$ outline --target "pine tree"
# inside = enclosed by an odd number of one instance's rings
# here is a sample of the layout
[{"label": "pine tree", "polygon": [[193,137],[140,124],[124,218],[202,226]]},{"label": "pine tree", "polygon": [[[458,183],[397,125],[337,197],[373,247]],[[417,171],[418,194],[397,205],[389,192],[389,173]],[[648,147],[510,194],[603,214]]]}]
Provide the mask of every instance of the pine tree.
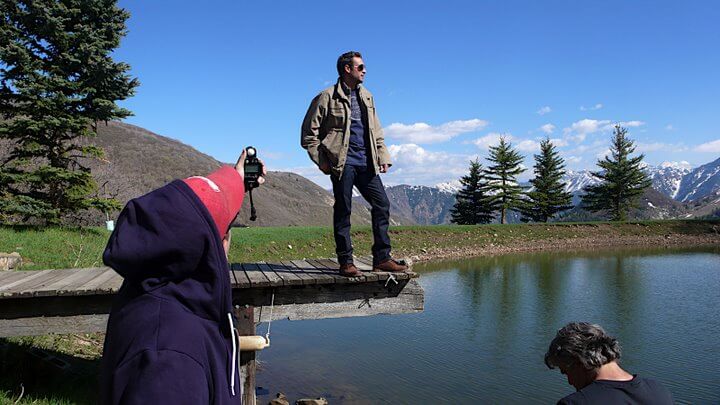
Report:
[{"label": "pine tree", "polygon": [[111,55],[125,33],[125,22],[130,14],[116,6],[116,0],[0,0],[0,140],[11,147],[0,168],[0,220],[37,219],[51,223],[59,222],[65,215],[89,208],[104,210],[119,208],[117,201],[99,197],[96,184],[87,165],[88,159],[103,157],[103,151],[91,142],[97,132],[96,123],[130,116],[131,112],[114,103],[131,96],[138,82],[127,74],[130,68],[127,64],[114,62]]},{"label": "pine tree", "polygon": [[640,165],[644,157],[643,153],[635,157],[629,157],[635,150],[634,142],[627,137],[627,130],[619,125],[615,125],[610,154],[597,162],[602,171],[592,172],[593,176],[599,179],[600,183],[586,187],[582,200],[583,207],[590,211],[596,212],[600,211],[607,212],[611,220],[616,221],[626,220],[630,209],[636,207],[638,197],[643,194],[644,190],[651,186],[651,181],[647,174],[643,172]]},{"label": "pine tree", "polygon": [[470,162],[469,174],[461,178],[460,181],[463,187],[456,195],[456,202],[453,208],[451,209],[452,223],[469,225],[476,224],[489,223],[493,218],[494,207],[492,205],[492,199],[487,196],[487,182],[483,172],[482,166],[477,159]]},{"label": "pine tree", "polygon": [[488,161],[495,164],[490,166],[484,171],[490,181],[490,190],[493,194],[493,206],[500,210],[501,216],[501,224],[506,223],[506,212],[509,210],[517,210],[521,208],[524,203],[522,195],[523,188],[517,183],[517,176],[525,171],[520,165],[524,157],[514,150],[509,142],[506,142],[505,137],[501,137],[499,145],[490,147]]},{"label": "pine tree", "polygon": [[572,194],[565,191],[565,186],[561,180],[565,174],[564,167],[564,161],[559,155],[551,141],[547,138],[540,143],[541,153],[534,156],[535,161],[534,170],[535,176],[530,182],[534,189],[526,193],[527,203],[522,209],[523,221],[546,222],[559,212],[572,208]]}]

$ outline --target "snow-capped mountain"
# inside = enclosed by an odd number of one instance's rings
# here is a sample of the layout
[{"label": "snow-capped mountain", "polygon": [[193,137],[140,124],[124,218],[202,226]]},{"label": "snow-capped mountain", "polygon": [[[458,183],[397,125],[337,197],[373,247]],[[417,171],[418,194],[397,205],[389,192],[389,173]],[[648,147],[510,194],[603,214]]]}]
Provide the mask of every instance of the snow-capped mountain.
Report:
[{"label": "snow-capped mountain", "polygon": [[680,182],[675,198],[676,200],[685,202],[698,200],[711,195],[720,194],[720,157],[714,161],[698,167],[685,175]]},{"label": "snow-capped mountain", "polygon": [[441,191],[455,194],[462,189],[462,185],[460,181],[461,180],[451,180],[453,181],[443,183],[439,183],[435,185],[435,188],[439,189]]},{"label": "snow-capped mountain", "polygon": [[687,162],[684,161],[680,162],[664,162],[657,166],[648,166],[645,171],[649,174],[652,181],[652,187],[656,190],[674,199],[675,199],[680,188],[680,184],[684,176],[688,174],[692,169],[691,165]]},{"label": "snow-capped mountain", "polygon": [[[720,187],[720,158],[716,161],[693,170],[688,162],[664,162],[657,166],[644,165],[643,169],[651,178],[653,188],[662,194],[679,201],[689,201],[702,198],[717,191]],[[584,187],[598,183],[597,179],[587,170],[581,171],[568,171],[565,176],[566,190],[574,194],[581,194]]]},{"label": "snow-capped mountain", "polygon": [[599,183],[598,179],[591,175],[590,171],[586,170],[580,171],[567,171],[563,179],[565,183],[565,189],[566,191],[574,194],[579,193],[587,186],[592,185]]},{"label": "snow-capped mountain", "polygon": [[449,192],[436,187],[399,185],[386,188],[388,197],[391,202],[391,211],[399,213],[405,217],[412,218],[417,224],[432,224],[449,223],[450,219],[450,209],[455,205],[455,192]]}]

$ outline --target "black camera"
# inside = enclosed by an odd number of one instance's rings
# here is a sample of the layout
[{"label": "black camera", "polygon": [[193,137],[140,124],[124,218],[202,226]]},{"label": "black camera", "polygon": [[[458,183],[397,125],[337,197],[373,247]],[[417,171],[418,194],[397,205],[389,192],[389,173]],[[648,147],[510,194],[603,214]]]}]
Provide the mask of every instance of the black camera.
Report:
[{"label": "black camera", "polygon": [[245,189],[248,190],[259,187],[258,179],[262,176],[263,170],[263,165],[257,157],[257,152],[255,148],[251,146],[245,148],[246,154],[244,165],[244,171],[245,175],[244,177]]}]

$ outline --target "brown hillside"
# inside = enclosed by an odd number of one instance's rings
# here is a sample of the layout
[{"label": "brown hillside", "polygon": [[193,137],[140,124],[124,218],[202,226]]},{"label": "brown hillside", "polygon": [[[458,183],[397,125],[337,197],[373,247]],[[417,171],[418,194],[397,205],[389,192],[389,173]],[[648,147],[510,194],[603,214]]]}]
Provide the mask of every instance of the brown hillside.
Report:
[{"label": "brown hillside", "polygon": [[[173,139],[158,135],[139,127],[124,123],[111,122],[99,125],[96,143],[106,151],[105,161],[90,163],[96,178],[106,194],[113,196],[123,203],[175,179],[209,173],[221,165],[217,160],[191,147]],[[317,225],[331,225],[333,197],[330,193],[303,177],[293,173],[270,171],[266,184],[253,192],[258,218],[254,223],[249,221],[249,199],[247,195],[237,223],[258,226]],[[365,212],[353,213],[353,224],[369,224],[369,215]],[[99,224],[104,219],[98,216],[91,221]]]}]

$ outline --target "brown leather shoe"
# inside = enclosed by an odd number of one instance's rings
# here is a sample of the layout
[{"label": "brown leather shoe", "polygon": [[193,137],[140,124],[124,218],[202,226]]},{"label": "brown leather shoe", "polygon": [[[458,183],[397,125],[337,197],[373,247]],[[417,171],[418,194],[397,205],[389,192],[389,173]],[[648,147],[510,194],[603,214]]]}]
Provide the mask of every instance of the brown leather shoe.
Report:
[{"label": "brown leather shoe", "polygon": [[355,277],[362,276],[362,272],[352,263],[348,263],[341,265],[339,269],[339,274],[343,276],[350,277]]},{"label": "brown leather shoe", "polygon": [[404,272],[408,270],[407,264],[403,261],[399,261],[392,259],[388,259],[388,260],[373,266],[373,271],[384,272]]}]

